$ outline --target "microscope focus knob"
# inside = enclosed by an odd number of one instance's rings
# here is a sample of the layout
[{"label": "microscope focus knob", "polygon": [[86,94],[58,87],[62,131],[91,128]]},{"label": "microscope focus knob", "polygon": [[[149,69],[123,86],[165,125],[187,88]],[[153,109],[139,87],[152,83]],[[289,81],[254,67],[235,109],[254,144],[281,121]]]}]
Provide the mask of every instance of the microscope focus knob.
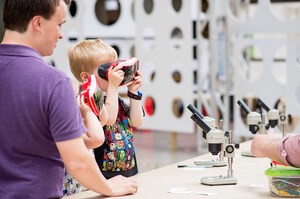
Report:
[{"label": "microscope focus knob", "polygon": [[286,119],[286,115],[281,115],[280,118],[281,121],[285,121]]},{"label": "microscope focus knob", "polygon": [[229,132],[227,130],[224,135],[226,136],[224,137],[229,137]]},{"label": "microscope focus knob", "polygon": [[225,149],[227,153],[233,153],[234,151],[234,147],[232,145],[228,145]]},{"label": "microscope focus knob", "polygon": [[239,149],[240,146],[239,143],[236,143],[235,146],[236,149]]}]

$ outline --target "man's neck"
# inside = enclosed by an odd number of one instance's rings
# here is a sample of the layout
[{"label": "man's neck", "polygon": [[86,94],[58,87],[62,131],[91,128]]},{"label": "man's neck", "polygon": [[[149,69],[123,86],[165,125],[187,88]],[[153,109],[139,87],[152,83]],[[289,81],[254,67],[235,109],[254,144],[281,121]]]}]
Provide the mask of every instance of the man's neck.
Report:
[{"label": "man's neck", "polygon": [[26,38],[28,38],[26,32],[24,33],[20,33],[16,31],[6,30],[5,33],[4,37],[1,43],[4,44],[12,44],[23,45],[31,47],[34,47],[31,42],[31,41]]}]

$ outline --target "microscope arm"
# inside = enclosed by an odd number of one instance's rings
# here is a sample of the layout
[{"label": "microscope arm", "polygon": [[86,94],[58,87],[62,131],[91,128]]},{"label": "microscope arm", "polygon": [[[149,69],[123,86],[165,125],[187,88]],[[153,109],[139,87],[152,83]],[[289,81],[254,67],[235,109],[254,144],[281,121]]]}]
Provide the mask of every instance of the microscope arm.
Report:
[{"label": "microscope arm", "polygon": [[260,106],[268,112],[270,111],[270,108],[259,98],[258,97],[256,101],[259,106]]}]

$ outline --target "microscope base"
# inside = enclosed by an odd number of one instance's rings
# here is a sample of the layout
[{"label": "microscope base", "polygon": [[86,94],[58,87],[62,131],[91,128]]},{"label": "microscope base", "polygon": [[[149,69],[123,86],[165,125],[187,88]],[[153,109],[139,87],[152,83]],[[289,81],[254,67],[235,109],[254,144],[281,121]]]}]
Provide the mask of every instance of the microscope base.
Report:
[{"label": "microscope base", "polygon": [[214,176],[201,178],[201,183],[205,185],[212,185],[210,186],[219,185],[233,185],[237,184],[237,179],[233,177],[229,177],[220,175],[221,176]]},{"label": "microscope base", "polygon": [[256,157],[250,152],[252,151],[242,151],[241,154],[242,156],[249,157]]},{"label": "microscope base", "polygon": [[194,162],[195,165],[212,165],[214,167],[220,167],[227,166],[227,162],[218,160],[219,159],[205,159],[203,160],[199,160]]}]

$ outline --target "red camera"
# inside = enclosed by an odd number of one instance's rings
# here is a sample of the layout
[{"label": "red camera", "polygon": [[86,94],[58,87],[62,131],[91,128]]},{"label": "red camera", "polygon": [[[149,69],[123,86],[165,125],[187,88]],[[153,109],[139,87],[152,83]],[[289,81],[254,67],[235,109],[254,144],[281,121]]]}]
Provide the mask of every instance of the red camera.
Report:
[{"label": "red camera", "polygon": [[97,116],[101,114],[103,109],[103,96],[99,86],[99,84],[95,76],[96,75],[91,75],[90,77],[89,75],[88,81],[79,86],[79,91],[80,99],[83,95],[84,97],[84,101],[92,110]]},{"label": "red camera", "polygon": [[110,70],[117,66],[122,66],[121,70],[124,72],[124,78],[121,83],[120,86],[127,85],[129,85],[133,80],[136,74],[136,71],[139,70],[139,61],[136,57],[132,57],[126,60],[123,60],[112,63],[108,63],[100,66],[98,70],[98,75],[102,78],[108,80],[108,74]]}]

